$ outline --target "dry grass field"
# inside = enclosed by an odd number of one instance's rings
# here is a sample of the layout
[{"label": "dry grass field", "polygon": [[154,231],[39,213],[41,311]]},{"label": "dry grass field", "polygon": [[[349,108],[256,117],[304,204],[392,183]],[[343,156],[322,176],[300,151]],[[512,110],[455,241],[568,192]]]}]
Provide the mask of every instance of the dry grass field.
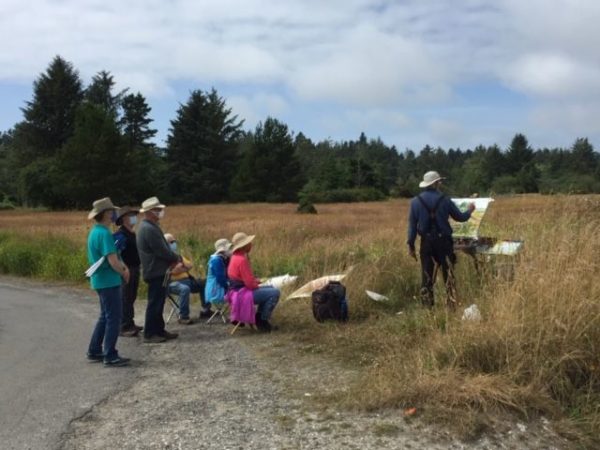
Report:
[{"label": "dry grass field", "polygon": [[[521,196],[500,198],[492,204],[482,226],[482,235],[525,240],[525,249],[517,259],[500,257],[485,262],[479,275],[469,257],[459,254],[457,273],[459,297],[462,307],[450,313],[440,301],[432,311],[424,310],[415,299],[419,289],[419,267],[405,252],[408,199],[364,204],[317,205],[319,215],[299,215],[292,204],[213,205],[168,207],[162,228],[177,235],[183,254],[191,256],[198,265],[204,265],[216,238],[232,236],[237,230],[257,235],[251,257],[258,276],[297,274],[301,282],[354,267],[345,283],[348,287],[351,319],[347,325],[319,324],[312,318],[308,299],[284,301],[279,304],[273,320],[282,328],[273,338],[301,354],[323,354],[324,361],[333,358],[359,373],[332,400],[351,408],[416,408],[423,418],[452,427],[466,437],[474,435],[509,415],[521,420],[543,416],[551,420],[556,428],[582,446],[596,445],[600,428],[600,233],[600,196]],[[0,272],[82,283],[85,263],[84,243],[89,225],[84,212],[36,212],[15,210],[0,212]],[[474,303],[478,305],[484,318],[479,322],[461,321],[462,308]],[[389,296],[390,302],[372,302],[364,293],[366,288]],[[436,298],[443,298],[440,282]]]}]

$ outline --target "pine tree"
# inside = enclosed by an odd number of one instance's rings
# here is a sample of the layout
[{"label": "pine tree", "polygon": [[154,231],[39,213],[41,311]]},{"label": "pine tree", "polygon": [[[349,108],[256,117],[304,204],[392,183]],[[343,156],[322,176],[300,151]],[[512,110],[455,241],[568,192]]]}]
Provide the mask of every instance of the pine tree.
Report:
[{"label": "pine tree", "polygon": [[131,177],[135,177],[135,173],[131,171],[132,165],[125,150],[123,140],[111,115],[100,106],[85,102],[78,110],[75,131],[72,137],[60,151],[56,159],[56,169],[52,175],[52,187],[56,200],[52,206],[83,208],[88,207],[94,199],[104,196],[110,196],[116,203],[122,200],[129,200],[128,181]]},{"label": "pine tree", "polygon": [[25,119],[21,127],[17,131],[17,144],[21,153],[22,159],[25,163],[31,162],[34,158],[42,156],[47,157],[53,156],[56,152],[69,138],[73,134],[76,110],[81,103],[83,96],[82,83],[77,72],[71,63],[56,55],[45,72],[34,81],[33,91],[34,89],[33,99],[27,103],[23,111]]},{"label": "pine tree", "polygon": [[115,95],[113,95],[112,91],[115,85],[114,77],[109,72],[102,70],[92,78],[92,82],[85,91],[85,100],[103,109],[113,120],[117,121],[122,100],[128,89],[123,90]]},{"label": "pine tree", "polygon": [[122,116],[118,123],[127,142],[130,149],[138,147],[147,147],[152,145],[149,141],[156,135],[157,130],[149,127],[153,120],[149,117],[151,109],[146,102],[146,100],[142,94],[138,92],[137,94],[131,94],[124,96],[121,102],[122,112]]},{"label": "pine tree", "polygon": [[231,109],[226,107],[225,102],[213,88],[209,94],[199,90],[193,91],[187,103],[178,109],[176,119],[172,121],[167,143],[168,187],[175,200],[185,203],[198,202],[218,202],[228,199],[228,188],[235,169],[238,142],[243,122],[238,120],[237,116],[231,114]]},{"label": "pine tree", "polygon": [[293,139],[286,125],[276,119],[269,117],[263,123],[259,123],[253,135],[252,145],[243,154],[237,174],[232,183],[232,194],[236,200],[249,201],[261,201],[280,202],[295,201],[303,182],[300,164],[296,156]]}]

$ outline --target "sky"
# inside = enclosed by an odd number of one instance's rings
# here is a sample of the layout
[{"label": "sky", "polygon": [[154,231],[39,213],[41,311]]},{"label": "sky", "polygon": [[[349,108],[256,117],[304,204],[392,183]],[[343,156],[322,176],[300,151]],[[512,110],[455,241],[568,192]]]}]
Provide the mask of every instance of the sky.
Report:
[{"label": "sky", "polygon": [[0,9],[0,131],[6,131],[22,119],[21,107],[32,98],[32,83],[58,54],[73,64],[86,85],[99,70],[111,71],[119,88],[143,93],[152,109],[157,145],[165,145],[172,119],[193,90],[214,88],[250,130],[270,116],[286,123],[293,133],[301,132],[314,141],[357,139],[362,132],[402,151],[409,148],[418,151],[426,145],[467,149],[480,144],[507,147],[515,133],[524,133],[533,147],[570,147],[577,137],[587,137],[597,150],[600,145],[600,0],[228,0],[208,1],[202,0],[1,0]]}]

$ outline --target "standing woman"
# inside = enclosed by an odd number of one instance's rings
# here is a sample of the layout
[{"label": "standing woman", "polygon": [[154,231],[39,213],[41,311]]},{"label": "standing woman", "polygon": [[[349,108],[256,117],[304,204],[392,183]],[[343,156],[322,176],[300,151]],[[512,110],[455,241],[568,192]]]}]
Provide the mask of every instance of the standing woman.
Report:
[{"label": "standing woman", "polygon": [[128,268],[130,273],[130,277],[128,282],[123,281],[122,286],[122,296],[123,310],[121,324],[120,335],[128,337],[136,336],[142,328],[134,323],[134,303],[137,297],[137,293],[139,285],[140,269],[140,260],[137,248],[136,239],[134,228],[137,222],[138,209],[125,206],[117,210],[116,217],[116,225],[120,227],[113,235],[116,247],[123,261]]},{"label": "standing woman", "polygon": [[98,292],[100,304],[100,315],[93,331],[88,350],[87,357],[91,362],[103,361],[105,366],[122,366],[128,364],[129,359],[120,357],[116,348],[121,323],[122,307],[121,277],[127,284],[130,276],[128,268],[118,257],[110,226],[116,219],[116,209],[109,197],[93,201],[93,209],[88,215],[88,219],[94,219],[96,223],[92,227],[88,236],[87,246],[88,260],[90,264],[94,265],[104,258],[102,262],[91,275],[91,287]]}]

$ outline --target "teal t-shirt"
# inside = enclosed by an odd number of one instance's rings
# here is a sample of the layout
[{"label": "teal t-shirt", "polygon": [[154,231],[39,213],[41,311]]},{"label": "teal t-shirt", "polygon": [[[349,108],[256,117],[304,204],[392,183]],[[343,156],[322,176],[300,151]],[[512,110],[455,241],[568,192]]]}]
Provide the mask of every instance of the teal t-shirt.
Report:
[{"label": "teal t-shirt", "polygon": [[[103,256],[107,257],[110,253],[117,253],[113,237],[110,231],[106,226],[99,224],[95,224],[89,232],[87,250],[89,263],[94,264]],[[110,265],[107,258],[92,276],[90,280],[92,289],[100,289],[113,287],[121,285],[121,277]]]}]

